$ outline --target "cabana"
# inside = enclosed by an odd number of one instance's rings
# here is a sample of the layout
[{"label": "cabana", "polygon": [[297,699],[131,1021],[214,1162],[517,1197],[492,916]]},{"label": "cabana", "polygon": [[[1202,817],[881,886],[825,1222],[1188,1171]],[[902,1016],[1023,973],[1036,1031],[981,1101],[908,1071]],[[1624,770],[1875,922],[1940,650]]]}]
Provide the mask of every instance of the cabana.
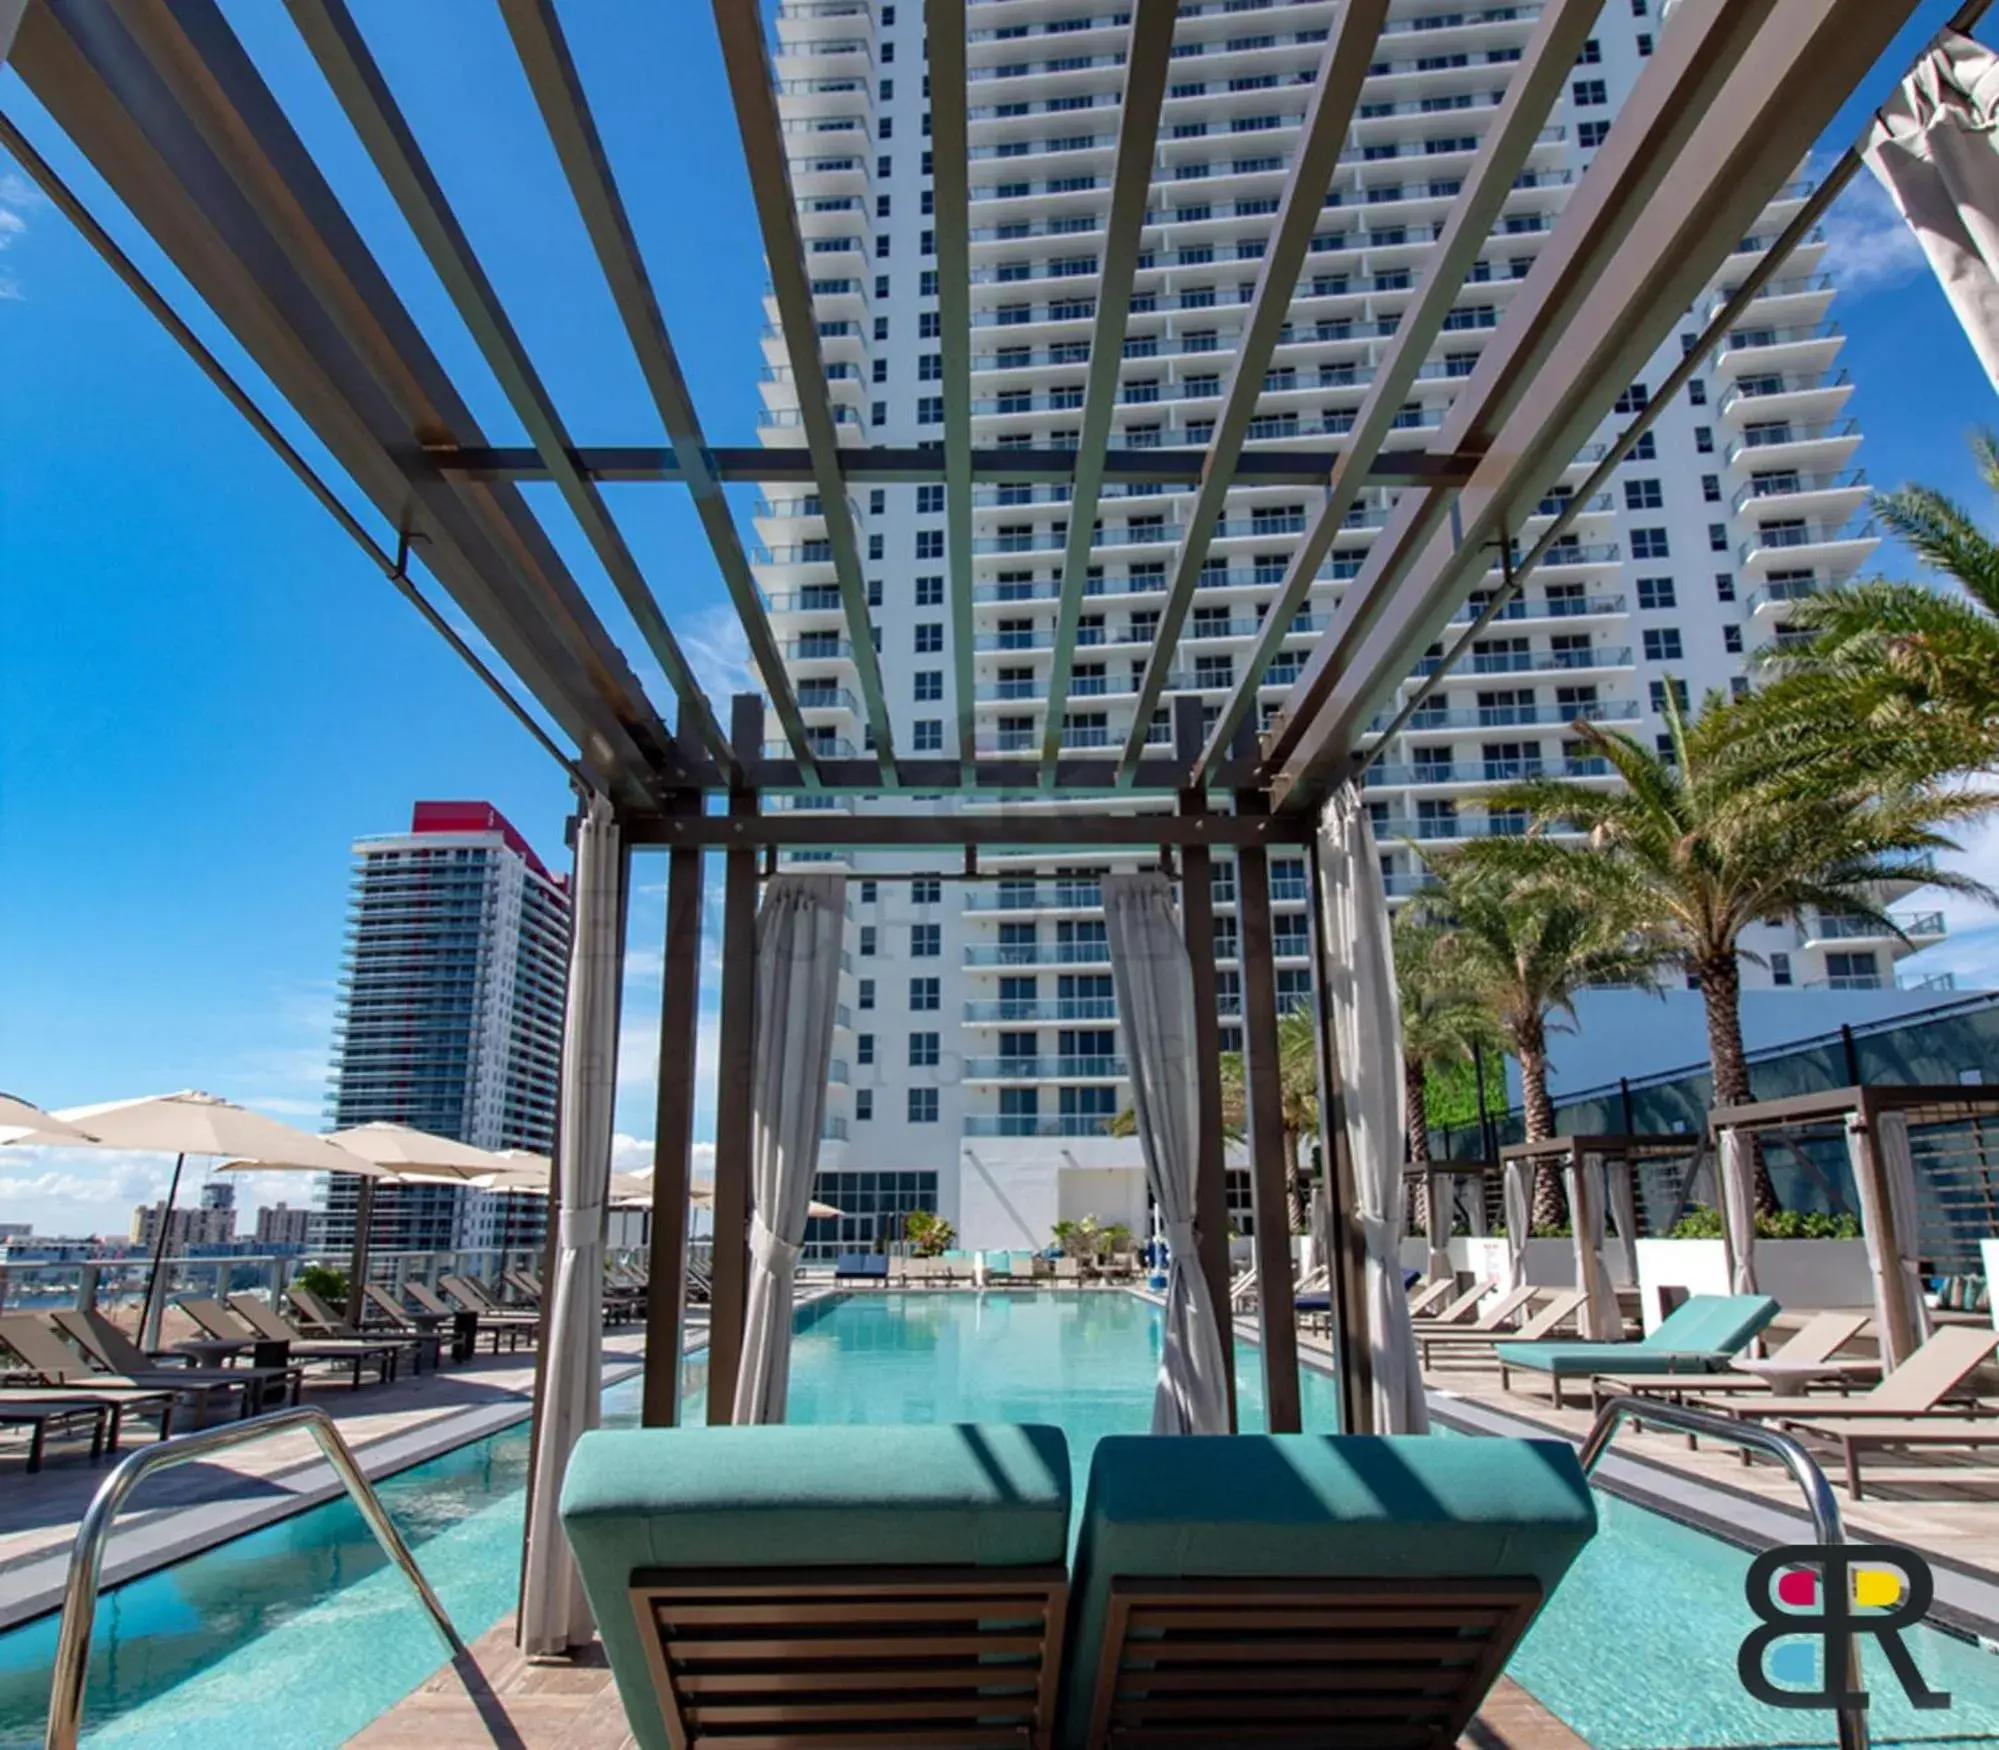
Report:
[{"label": "cabana", "polygon": [[[1999,1117],[1999,1089],[1946,1085],[1856,1085],[1711,1110],[1708,1126],[1716,1144],[1731,1284],[1749,1283],[1736,1292],[1754,1292],[1757,1278],[1754,1190],[1756,1154],[1782,1144],[1798,1149],[1813,1139],[1844,1145],[1866,1250],[1877,1334],[1885,1367],[1899,1366],[1922,1343],[1930,1326],[1923,1285],[1923,1259],[1951,1246],[1967,1254],[1978,1237],[1998,1231],[1987,1161],[1992,1140],[1984,1126]],[[1917,1143],[1921,1141],[1932,1196],[1920,1198],[1915,1164]]]},{"label": "cabana", "polygon": [[[782,1358],[772,1350],[818,1133],[828,916],[842,853],[874,850],[952,866],[951,880],[985,881],[1000,855],[1157,871],[1129,890],[1118,1007],[1140,1092],[1140,1132],[1179,1263],[1226,1305],[1227,1253],[1213,858],[1234,856],[1258,1275],[1289,1281],[1269,856],[1286,849],[1311,865],[1310,1006],[1317,1020],[1334,1336],[1348,1430],[1407,1426],[1422,1403],[1396,1280],[1403,1151],[1384,886],[1359,782],[1736,328],[1858,166],[1841,160],[1767,248],[1740,254],[1741,241],[1914,11],[1914,0],[1687,0],[1487,341],[1440,427],[1418,448],[1403,411],[1586,44],[1601,0],[1548,0],[1337,446],[1253,445],[1253,423],[1370,69],[1383,56],[1388,0],[1339,9],[1211,430],[1177,447],[1112,440],[1177,8],[1138,3],[1131,14],[1099,270],[1087,316],[1090,367],[1072,441],[984,450],[973,443],[970,152],[965,0],[927,0],[940,443],[902,447],[844,440],[760,6],[716,6],[725,62],[797,405],[794,447],[711,444],[693,404],[614,169],[552,0],[502,0],[501,16],[667,442],[609,445],[569,430],[358,27],[338,0],[297,0],[287,9],[528,441],[495,444],[213,0],[0,2],[0,53],[364,502],[373,530],[293,444],[11,121],[0,141],[340,525],[565,773],[577,792],[574,919],[521,1635],[529,1651],[557,1653],[591,1632],[554,1512],[568,1452],[593,1415],[620,986],[635,860],[668,865],[644,1420],[676,1418],[706,857],[724,861],[709,1411],[711,1421],[782,1406]],[[973,498],[982,489],[1052,492],[1065,505],[1057,615],[1037,730],[982,738],[976,704]],[[943,502],[952,745],[914,746],[890,715],[854,509],[878,485],[932,485]],[[1099,727],[1072,733],[1069,706],[1099,510],[1109,488],[1192,494],[1167,561],[1154,641],[1119,746]],[[809,728],[724,489],[740,480],[803,494],[824,529],[812,542],[839,602],[860,748]],[[1164,657],[1187,628],[1229,492],[1261,482],[1323,493],[1266,607],[1253,649],[1207,709]],[[606,481],[687,490],[737,613],[764,693],[707,697],[601,489]],[[1400,488],[1400,498],[1308,653],[1278,658],[1364,486]],[[1264,1292],[1259,1360],[1272,1430],[1300,1425],[1293,1296]],[[587,545],[639,642],[620,646],[522,485],[546,483]],[[1603,421],[1627,406],[1633,372],[1704,306],[1682,356],[1601,452],[1581,453]],[[637,678],[656,667],[676,709],[669,724]],[[774,964],[778,937],[798,944],[788,973]]]},{"label": "cabana", "polygon": [[1422,1272],[1432,1279],[1456,1272],[1449,1253],[1458,1215],[1462,1210],[1471,1237],[1482,1238],[1490,1231],[1489,1196],[1500,1166],[1493,1161],[1435,1160],[1427,1163],[1405,1163],[1403,1204],[1415,1233],[1416,1211],[1422,1210],[1421,1234],[1424,1240]]}]

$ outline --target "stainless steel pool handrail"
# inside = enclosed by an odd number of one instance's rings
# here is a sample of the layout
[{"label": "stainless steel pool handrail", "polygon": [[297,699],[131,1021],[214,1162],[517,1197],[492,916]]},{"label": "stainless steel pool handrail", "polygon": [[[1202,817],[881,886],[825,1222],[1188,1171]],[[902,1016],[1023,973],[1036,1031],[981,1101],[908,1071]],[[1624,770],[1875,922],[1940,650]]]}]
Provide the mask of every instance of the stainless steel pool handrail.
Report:
[{"label": "stainless steel pool handrail", "polygon": [[464,1643],[331,1417],[323,1407],[304,1404],[159,1442],[127,1457],[106,1477],[80,1521],[71,1553],[54,1664],[49,1717],[45,1737],[45,1750],[75,1750],[79,1738],[104,1549],[119,1509],[138,1483],[149,1475],[224,1450],[300,1428],[309,1431],[386,1554],[410,1582],[454,1659],[467,1655]]},{"label": "stainless steel pool handrail", "polygon": [[[1623,1395],[1607,1398],[1578,1455],[1585,1475],[1590,1475],[1607,1452],[1618,1429],[1629,1420],[1763,1452],[1783,1462],[1801,1488],[1819,1546],[1837,1546],[1846,1542],[1842,1513],[1826,1473],[1797,1439],[1779,1430],[1655,1399]],[[1837,1708],[1839,1750],[1868,1750],[1869,1738],[1865,1704]],[[1849,1634],[1843,1648],[1849,1688],[1858,1690],[1860,1669],[1857,1639]]]}]

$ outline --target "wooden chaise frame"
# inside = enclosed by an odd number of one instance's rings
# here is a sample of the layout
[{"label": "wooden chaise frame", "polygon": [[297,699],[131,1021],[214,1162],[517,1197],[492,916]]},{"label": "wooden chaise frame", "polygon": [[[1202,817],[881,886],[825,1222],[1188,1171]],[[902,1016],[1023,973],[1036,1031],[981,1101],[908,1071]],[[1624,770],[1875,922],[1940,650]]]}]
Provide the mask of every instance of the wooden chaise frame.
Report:
[{"label": "wooden chaise frame", "polygon": [[633,1575],[630,1595],[673,1750],[867,1750],[879,1745],[1046,1748],[1052,1743],[1068,1585],[1066,1570],[1057,1566],[932,1569],[642,1570]]},{"label": "wooden chaise frame", "polygon": [[1275,1746],[1365,1746],[1367,1750],[1449,1750],[1466,1730],[1543,1601],[1539,1581],[1523,1579],[1329,1579],[1114,1579],[1096,1670],[1088,1744],[1097,1747],[1250,1743]]}]

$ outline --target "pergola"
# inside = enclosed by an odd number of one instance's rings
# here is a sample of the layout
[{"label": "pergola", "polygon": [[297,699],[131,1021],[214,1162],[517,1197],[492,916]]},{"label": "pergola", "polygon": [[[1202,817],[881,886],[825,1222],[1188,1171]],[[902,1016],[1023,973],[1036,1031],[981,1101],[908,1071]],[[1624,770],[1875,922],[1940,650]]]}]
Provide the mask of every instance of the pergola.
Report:
[{"label": "pergola", "polygon": [[[1909,1295],[1884,1291],[1884,1286],[1920,1256],[1923,1239],[1916,1202],[1910,1132],[1969,1125],[1973,1152],[1979,1163],[1975,1193],[1965,1199],[1967,1215],[1999,1232],[1999,1218],[1984,1165],[1988,1146],[1983,1124],[1999,1119],[1999,1090],[1975,1085],[1867,1085],[1832,1089],[1710,1110],[1707,1127],[1722,1150],[1734,1136],[1754,1147],[1816,1135],[1840,1140],[1849,1154],[1876,1291],[1877,1324],[1883,1357],[1893,1366],[1908,1356],[1922,1339],[1921,1315]],[[1753,1258],[1754,1226],[1744,1232],[1728,1196],[1722,1199],[1733,1265]]]},{"label": "pergola", "polygon": [[[289,443],[10,120],[0,140],[358,544],[570,775],[586,805],[579,841],[560,1152],[608,1152],[611,1077],[633,851],[666,852],[668,891],[645,1416],[672,1422],[682,1331],[680,1268],[692,1142],[704,853],[725,859],[709,1414],[727,1416],[743,1333],[755,915],[760,881],[786,852],[954,850],[971,878],[993,852],[1137,853],[1176,868],[1200,1006],[1199,1253],[1216,1305],[1227,1305],[1226,1213],[1209,874],[1218,846],[1237,854],[1250,1151],[1261,1279],[1289,1277],[1268,851],[1299,846],[1319,862],[1319,819],[1490,623],[1819,221],[1859,161],[1842,159],[1768,251],[1743,263],[1684,357],[1523,555],[1514,538],[1916,10],[1918,0],[1684,0],[1432,443],[1392,449],[1399,414],[1599,13],[1602,0],[1547,0],[1345,442],[1321,449],[1252,443],[1259,394],[1389,11],[1389,0],[1345,0],[1327,40],[1213,433],[1204,448],[1120,449],[1108,441],[1176,18],[1176,0],[1133,0],[1080,436],[1075,448],[979,449],[972,440],[966,33],[977,0],[925,0],[942,366],[942,445],[902,448],[839,444],[758,0],[713,3],[799,409],[801,446],[716,446],[703,428],[554,0],[496,0],[667,441],[570,431],[343,0],[286,0],[290,15],[531,441],[493,445],[214,0],[0,0],[0,53],[347,475],[373,526]],[[1174,647],[1231,486],[1260,480],[1323,492],[1243,672],[1211,725],[1193,696],[1173,698],[1167,742],[1152,733],[1170,664],[1150,664],[1121,750],[1067,751],[1061,732],[1099,497],[1114,482],[1180,486],[1196,493],[1171,561],[1157,647]],[[982,755],[974,741],[971,504],[978,482],[1054,483],[1071,501],[1045,734],[1038,755]],[[905,751],[885,702],[850,493],[866,485],[942,483],[957,752]],[[795,484],[817,492],[873,744],[862,757],[815,750],[723,489],[736,481]],[[648,482],[691,494],[720,579],[738,612],[765,693],[710,703],[603,495],[606,482]],[[1328,1017],[1335,966],[1322,925],[1312,931],[1325,1153],[1332,1183],[1333,1310],[1348,1428],[1369,1422],[1356,1174]],[[1401,497],[1272,721],[1259,720],[1258,688],[1360,490],[1396,486]],[[552,482],[675,696],[668,722],[520,489]],[[1264,1293],[1261,1351],[1271,1427],[1299,1425],[1293,1297]],[[1496,561],[1503,584],[1379,732],[1369,728]],[[413,560],[499,658],[488,664],[425,592]],[[876,799],[853,810],[771,806],[797,796]],[[906,812],[897,799],[944,795],[966,804],[954,813]]]}]

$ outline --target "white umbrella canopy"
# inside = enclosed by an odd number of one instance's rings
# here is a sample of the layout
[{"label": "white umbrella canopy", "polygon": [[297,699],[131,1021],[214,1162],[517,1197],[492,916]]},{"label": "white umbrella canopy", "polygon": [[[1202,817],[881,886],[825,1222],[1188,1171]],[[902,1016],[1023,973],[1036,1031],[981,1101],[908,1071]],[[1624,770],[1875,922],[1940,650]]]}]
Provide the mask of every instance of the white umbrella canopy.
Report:
[{"label": "white umbrella canopy", "polygon": [[326,1139],[207,1093],[190,1091],[64,1109],[52,1114],[63,1129],[32,1130],[8,1139],[9,1144],[27,1143],[253,1159],[264,1165],[298,1170],[364,1172],[367,1166]]},{"label": "white umbrella canopy", "polygon": [[330,1133],[329,1141],[380,1166],[396,1172],[419,1171],[438,1177],[453,1176],[469,1179],[501,1169],[517,1151],[495,1151],[478,1147],[398,1123],[373,1122]]},{"label": "white umbrella canopy", "polygon": [[[690,1190],[690,1205],[697,1208],[712,1208],[715,1201],[712,1186],[695,1185]],[[844,1212],[819,1200],[812,1200],[808,1205],[807,1214],[809,1219],[836,1219]],[[651,1169],[645,1169],[634,1177],[650,1176]]]},{"label": "white umbrella canopy", "polygon": [[0,1130],[18,1130],[28,1134],[8,1140],[91,1143],[95,1140],[86,1130],[66,1123],[28,1101],[0,1092]]}]

